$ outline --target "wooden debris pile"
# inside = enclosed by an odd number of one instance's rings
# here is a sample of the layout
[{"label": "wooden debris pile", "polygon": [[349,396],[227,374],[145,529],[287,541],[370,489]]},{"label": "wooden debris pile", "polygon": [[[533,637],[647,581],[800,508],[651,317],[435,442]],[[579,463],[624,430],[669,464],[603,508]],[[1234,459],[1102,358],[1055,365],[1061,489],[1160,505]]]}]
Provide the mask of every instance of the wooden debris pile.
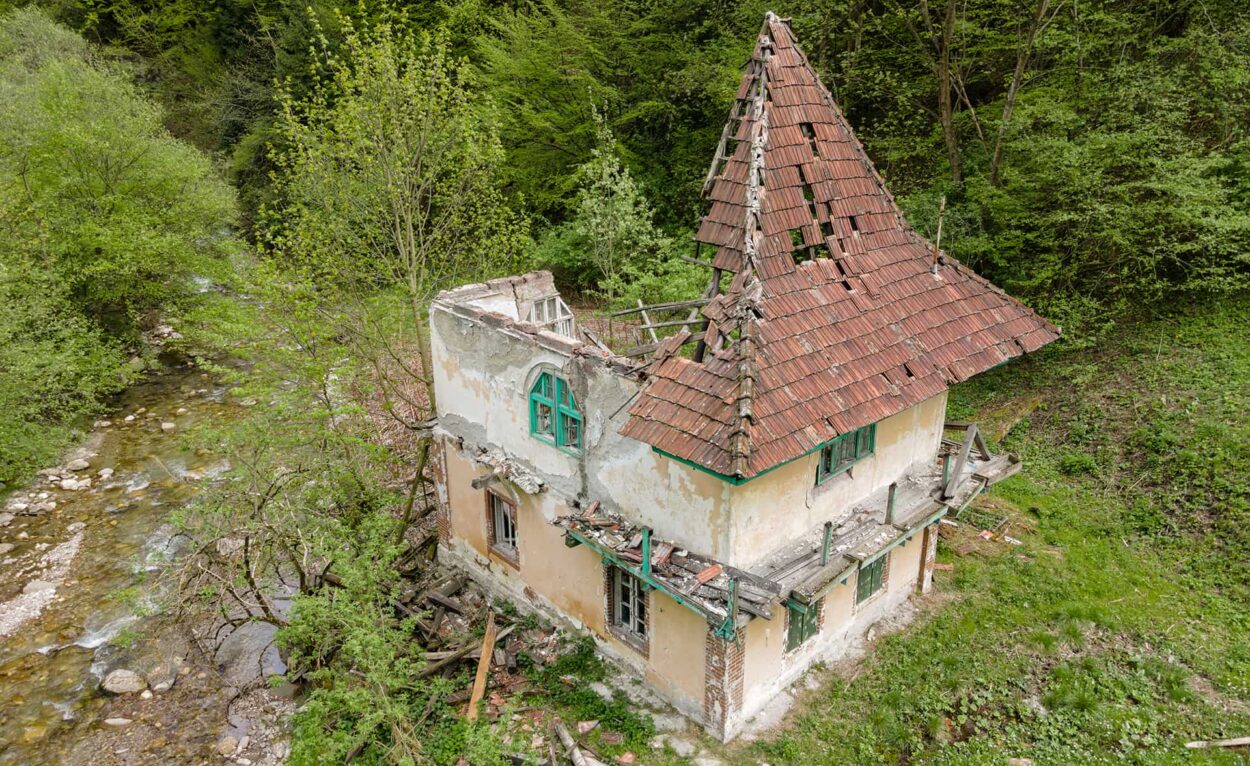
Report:
[{"label": "wooden debris pile", "polygon": [[780,586],[768,579],[743,571],[680,547],[672,542],[653,537],[647,529],[603,508],[598,501],[593,501],[586,509],[557,519],[555,525],[573,532],[624,562],[642,567],[644,546],[650,550],[650,577],[667,589],[697,604],[709,614],[723,618],[730,613],[731,581],[737,580],[738,609],[747,614],[772,619],[772,605],[779,600]]}]

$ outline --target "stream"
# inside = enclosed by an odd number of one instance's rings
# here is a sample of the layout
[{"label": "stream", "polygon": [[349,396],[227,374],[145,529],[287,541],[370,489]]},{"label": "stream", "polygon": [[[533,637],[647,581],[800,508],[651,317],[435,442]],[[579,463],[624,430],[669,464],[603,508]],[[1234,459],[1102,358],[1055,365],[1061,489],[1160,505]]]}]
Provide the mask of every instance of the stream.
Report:
[{"label": "stream", "polygon": [[[168,513],[191,500],[230,466],[223,456],[192,449],[181,436],[199,421],[221,422],[237,416],[243,409],[229,397],[227,388],[193,366],[180,366],[151,377],[120,396],[115,413],[97,422],[87,438],[53,470],[45,471],[29,485],[0,496],[0,757],[0,766],[219,763],[280,763],[285,753],[281,723],[291,710],[293,690],[271,692],[254,682],[261,675],[285,670],[265,631],[237,637],[229,656],[203,657],[188,637],[188,628],[154,612],[156,574],[173,554]],[[149,690],[114,696],[101,690],[101,678],[120,667],[144,677]]]}]

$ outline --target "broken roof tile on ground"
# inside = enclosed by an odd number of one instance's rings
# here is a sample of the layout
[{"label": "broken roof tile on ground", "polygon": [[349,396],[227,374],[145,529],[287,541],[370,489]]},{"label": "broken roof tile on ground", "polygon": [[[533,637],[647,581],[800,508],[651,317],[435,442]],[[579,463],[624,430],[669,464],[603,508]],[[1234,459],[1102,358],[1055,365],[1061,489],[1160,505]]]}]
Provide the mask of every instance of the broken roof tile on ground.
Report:
[{"label": "broken roof tile on ground", "polygon": [[[722,475],[747,479],[811,451],[834,438],[907,409],[976,374],[1057,339],[1060,331],[1041,317],[924,240],[910,227],[839,109],[796,44],[787,22],[769,13],[761,32],[704,189],[711,206],[695,239],[715,249],[711,301],[701,309],[708,328],[694,359],[674,355],[684,338],[662,347],[650,363],[646,385],[621,433]],[[733,277],[727,293],[717,295],[722,270]]]}]

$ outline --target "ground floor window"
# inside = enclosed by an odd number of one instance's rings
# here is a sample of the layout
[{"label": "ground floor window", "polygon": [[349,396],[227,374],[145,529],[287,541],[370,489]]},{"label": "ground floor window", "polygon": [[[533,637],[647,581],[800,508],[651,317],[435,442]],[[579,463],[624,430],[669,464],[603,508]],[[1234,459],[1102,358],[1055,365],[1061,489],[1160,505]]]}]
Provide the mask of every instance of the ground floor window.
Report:
[{"label": "ground floor window", "polygon": [[490,546],[500,554],[514,561],[518,558],[518,530],[515,505],[494,492],[487,492],[488,504],[488,529]]},{"label": "ground floor window", "polygon": [[787,620],[787,651],[793,651],[819,632],[819,614],[820,602],[813,604],[803,604],[792,600],[788,602]]},{"label": "ground floor window", "polygon": [[610,578],[611,589],[609,606],[612,625],[626,637],[638,642],[645,642],[648,634],[648,606],[646,589],[641,580],[630,573],[618,567],[612,567]]},{"label": "ground floor window", "polygon": [[861,603],[867,600],[880,591],[884,583],[884,578],[886,563],[888,558],[888,554],[880,557],[871,563],[861,568],[858,573],[857,584],[856,602]]}]

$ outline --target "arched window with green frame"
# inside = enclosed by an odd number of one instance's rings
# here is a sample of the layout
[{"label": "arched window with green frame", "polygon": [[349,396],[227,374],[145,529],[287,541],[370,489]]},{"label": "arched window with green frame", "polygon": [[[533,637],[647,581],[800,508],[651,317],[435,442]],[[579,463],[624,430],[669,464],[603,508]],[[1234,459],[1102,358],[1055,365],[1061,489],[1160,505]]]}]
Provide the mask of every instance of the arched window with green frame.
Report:
[{"label": "arched window with green frame", "polygon": [[582,426],[582,416],[579,411],[572,390],[566,380],[550,372],[542,372],[535,381],[530,393],[530,434],[536,438],[566,451],[577,451],[581,450]]}]

